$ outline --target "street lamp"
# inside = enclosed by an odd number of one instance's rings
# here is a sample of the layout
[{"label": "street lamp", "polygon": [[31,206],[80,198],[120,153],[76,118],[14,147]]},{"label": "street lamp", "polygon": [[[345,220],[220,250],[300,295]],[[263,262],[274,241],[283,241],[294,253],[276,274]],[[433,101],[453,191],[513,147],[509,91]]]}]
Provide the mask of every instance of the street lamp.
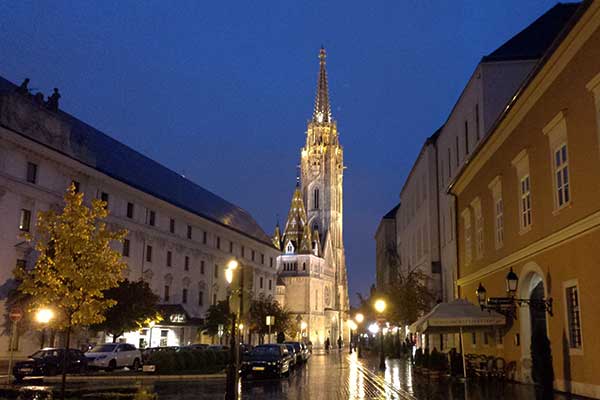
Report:
[{"label": "street lamp", "polygon": [[45,343],[45,332],[46,326],[54,317],[54,312],[50,309],[46,308],[42,308],[37,311],[35,315],[35,320],[42,325],[41,338],[41,348],[43,348]]},{"label": "street lamp", "polygon": [[[361,313],[357,313],[354,318],[358,326],[359,325],[364,321],[364,315]],[[357,342],[358,350],[358,355],[357,353],[358,358],[361,358],[362,356],[362,351],[361,353],[362,345],[361,347],[362,338],[360,334],[358,336],[358,344]]]},{"label": "street lamp", "polygon": [[[378,314],[378,322],[383,323],[383,317],[382,315],[386,308],[386,304],[383,299],[379,299],[375,301],[374,306],[375,309]],[[380,329],[380,346],[379,358],[380,360],[379,367],[382,371],[386,368],[385,363],[385,359],[383,345],[383,329]]]},{"label": "street lamp", "polygon": [[553,298],[543,299],[523,299],[515,297],[518,286],[518,277],[511,267],[506,277],[506,297],[493,297],[487,298],[487,291],[481,282],[476,290],[477,300],[482,310],[493,310],[510,318],[517,319],[516,307],[526,305],[534,309],[547,312],[550,316],[554,316],[552,307],[553,303]]},{"label": "street lamp", "polygon": [[[231,310],[230,300],[232,292],[231,287],[234,275],[234,271],[240,267],[241,272],[240,277],[240,289],[239,293],[240,303],[239,309],[240,319],[241,321],[243,310],[243,270],[237,260],[233,259],[227,263],[227,267],[225,271],[225,278],[229,285],[227,299],[227,308],[229,313],[232,317],[231,329],[230,348],[231,360],[227,371],[226,392],[225,400],[237,400],[238,396],[239,368],[239,351],[236,328],[236,313],[232,313]],[[240,332],[243,325],[244,324],[240,324]]]}]

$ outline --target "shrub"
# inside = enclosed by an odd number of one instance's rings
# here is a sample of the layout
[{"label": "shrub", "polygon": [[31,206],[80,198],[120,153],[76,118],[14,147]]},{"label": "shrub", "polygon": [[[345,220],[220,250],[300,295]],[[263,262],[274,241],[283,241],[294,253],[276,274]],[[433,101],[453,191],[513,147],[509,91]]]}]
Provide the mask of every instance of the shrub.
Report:
[{"label": "shrub", "polygon": [[162,351],[158,351],[151,354],[147,362],[147,364],[156,366],[156,372],[163,373],[168,373],[172,372],[176,370],[176,365],[175,354],[171,352]]}]

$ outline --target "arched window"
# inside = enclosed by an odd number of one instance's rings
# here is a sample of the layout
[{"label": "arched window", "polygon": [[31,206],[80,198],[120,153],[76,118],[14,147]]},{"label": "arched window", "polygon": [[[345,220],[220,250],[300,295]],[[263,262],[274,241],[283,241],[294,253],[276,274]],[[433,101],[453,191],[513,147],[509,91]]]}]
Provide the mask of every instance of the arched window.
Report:
[{"label": "arched window", "polygon": [[317,188],[315,188],[313,192],[313,209],[319,209],[319,189]]}]

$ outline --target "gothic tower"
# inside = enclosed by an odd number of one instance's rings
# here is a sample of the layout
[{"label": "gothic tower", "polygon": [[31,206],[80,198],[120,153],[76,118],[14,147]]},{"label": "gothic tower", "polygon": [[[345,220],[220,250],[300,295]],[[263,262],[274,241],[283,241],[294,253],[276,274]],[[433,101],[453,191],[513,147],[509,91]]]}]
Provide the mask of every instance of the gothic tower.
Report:
[{"label": "gothic tower", "polygon": [[347,279],[343,238],[343,174],[344,168],[342,147],[339,142],[339,136],[336,123],[332,117],[329,99],[326,65],[326,51],[322,47],[319,54],[320,65],[316,97],[312,119],[308,123],[305,146],[301,149],[301,189],[307,212],[307,220],[312,232],[316,232],[321,239],[322,251],[325,258],[329,258],[335,270],[336,285],[335,308],[343,312],[347,312],[349,307],[347,289]]}]

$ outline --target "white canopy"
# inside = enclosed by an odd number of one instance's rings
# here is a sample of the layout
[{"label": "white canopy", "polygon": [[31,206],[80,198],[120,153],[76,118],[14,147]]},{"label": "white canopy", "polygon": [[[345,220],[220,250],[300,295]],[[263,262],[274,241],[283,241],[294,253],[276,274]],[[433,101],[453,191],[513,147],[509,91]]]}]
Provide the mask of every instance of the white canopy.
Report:
[{"label": "white canopy", "polygon": [[506,321],[505,316],[493,311],[486,311],[464,299],[458,299],[447,303],[439,303],[429,312],[410,326],[410,332],[431,333],[459,333],[460,330],[466,331],[486,329],[492,327],[505,325]]},{"label": "white canopy", "polygon": [[487,329],[496,326],[502,326],[506,324],[506,320],[504,316],[494,311],[486,311],[464,299],[458,299],[447,303],[439,303],[427,314],[422,317],[409,327],[410,331],[414,333],[418,332],[423,333],[460,333],[461,345],[461,351],[463,362],[463,374],[466,379],[466,365],[465,354],[463,346],[463,331],[469,331]]}]

